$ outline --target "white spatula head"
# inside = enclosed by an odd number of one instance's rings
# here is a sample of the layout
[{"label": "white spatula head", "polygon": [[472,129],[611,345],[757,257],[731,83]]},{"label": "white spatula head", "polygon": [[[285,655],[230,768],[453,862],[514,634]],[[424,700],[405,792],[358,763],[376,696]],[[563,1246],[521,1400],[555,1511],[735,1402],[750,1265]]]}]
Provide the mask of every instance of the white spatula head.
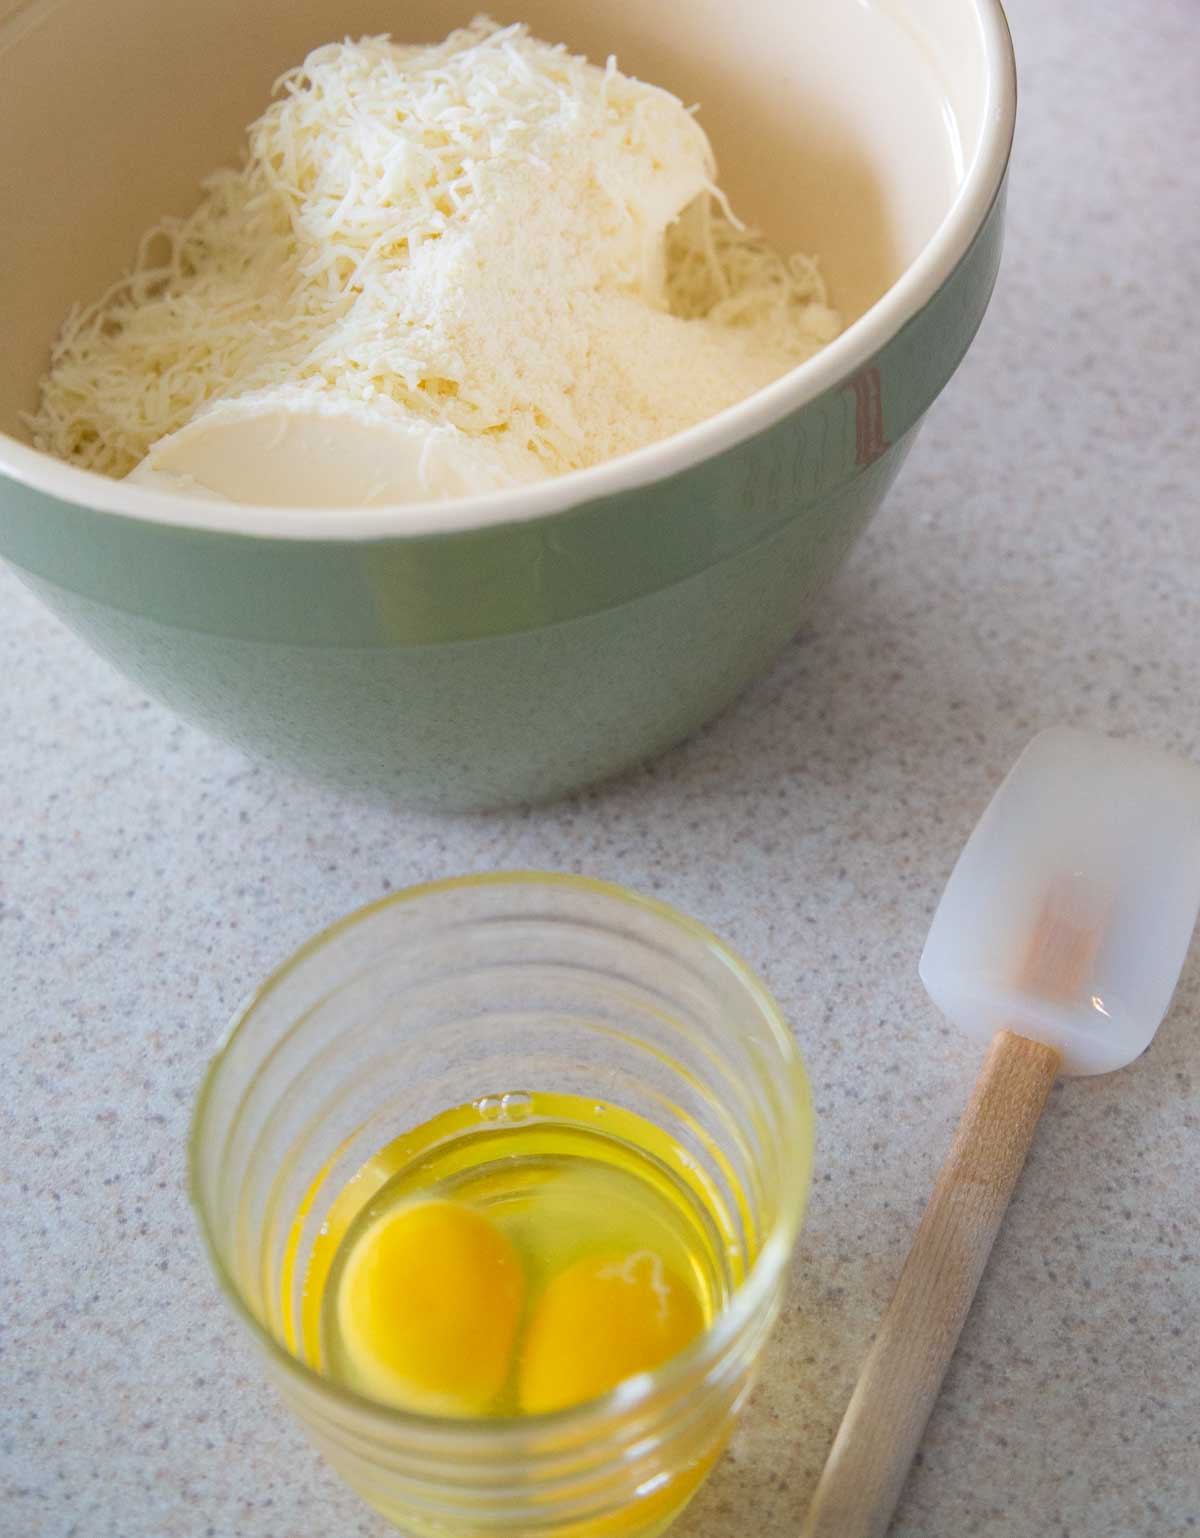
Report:
[{"label": "white spatula head", "polygon": [[1200,768],[1150,747],[1071,728],[1054,728],[1033,739],[1000,787],[962,852],[936,912],[918,970],[937,1007],[969,1034],[988,1041],[1002,1027],[1057,1048],[1066,1074],[1095,1074],[1123,1067],[1145,1050],[1169,1008],[1200,908]]}]

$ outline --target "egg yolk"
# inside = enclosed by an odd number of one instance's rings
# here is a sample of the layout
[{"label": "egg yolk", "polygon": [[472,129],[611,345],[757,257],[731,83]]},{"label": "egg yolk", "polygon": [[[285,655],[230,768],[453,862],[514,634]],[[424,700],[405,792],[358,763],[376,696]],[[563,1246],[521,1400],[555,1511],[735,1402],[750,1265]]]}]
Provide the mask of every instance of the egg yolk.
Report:
[{"label": "egg yolk", "polygon": [[364,1391],[402,1407],[433,1414],[466,1416],[485,1412],[507,1382],[524,1301],[524,1271],[512,1244],[489,1218],[474,1208],[446,1200],[428,1200],[401,1207],[362,1235],[347,1259],[338,1295],[338,1324],[342,1343]]},{"label": "egg yolk", "polygon": [[694,1292],[666,1267],[661,1257],[651,1250],[625,1253],[606,1253],[575,1262],[550,1280],[536,1303],[527,1328],[518,1371],[519,1407],[528,1414],[564,1408],[603,1394],[627,1378],[657,1367],[688,1344],[704,1327],[703,1311]]}]

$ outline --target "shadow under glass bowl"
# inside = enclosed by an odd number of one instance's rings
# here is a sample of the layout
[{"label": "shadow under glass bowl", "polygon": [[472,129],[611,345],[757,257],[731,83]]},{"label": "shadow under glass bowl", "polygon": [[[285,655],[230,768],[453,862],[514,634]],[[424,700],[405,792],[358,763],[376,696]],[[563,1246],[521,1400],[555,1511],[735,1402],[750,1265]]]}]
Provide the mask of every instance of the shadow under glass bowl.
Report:
[{"label": "shadow under glass bowl", "polygon": [[667,441],[555,481],[457,502],[374,509],[276,509],[168,497],[65,466],[28,446],[21,423],[47,362],[49,342],[71,304],[102,291],[163,211],[187,212],[203,174],[230,159],[281,70],[328,37],[390,31],[409,39],[440,37],[473,14],[473,4],[371,0],[213,0],[203,7],[163,7],[152,0],[0,0],[0,204],[7,212],[0,252],[0,326],[7,364],[0,382],[0,555],[71,627],[150,693],[211,732],[303,774],[402,802],[451,810],[546,799],[618,771],[678,741],[722,708],[779,653],[844,560],[900,469],[923,415],[958,365],[983,317],[997,272],[1016,97],[1011,46],[998,0],[900,0],[884,9],[841,0],[694,1],[684,33],[674,0],[531,0],[520,11],[536,31],[601,58],[616,50],[624,67],[699,102],[734,203],[783,247],[817,251],[847,329],[817,356],[745,402]]}]

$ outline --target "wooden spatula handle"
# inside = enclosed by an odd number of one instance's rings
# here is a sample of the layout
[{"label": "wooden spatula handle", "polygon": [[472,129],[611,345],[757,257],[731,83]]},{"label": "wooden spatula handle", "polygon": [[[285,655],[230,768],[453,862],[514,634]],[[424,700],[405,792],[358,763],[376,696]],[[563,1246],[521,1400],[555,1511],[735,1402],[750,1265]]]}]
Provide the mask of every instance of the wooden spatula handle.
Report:
[{"label": "wooden spatula handle", "polygon": [[992,1042],[901,1275],[838,1432],[802,1531],[804,1538],[883,1538],[893,1513],[1026,1156],[1060,1061],[1055,1050],[1007,1031],[999,1031]]}]

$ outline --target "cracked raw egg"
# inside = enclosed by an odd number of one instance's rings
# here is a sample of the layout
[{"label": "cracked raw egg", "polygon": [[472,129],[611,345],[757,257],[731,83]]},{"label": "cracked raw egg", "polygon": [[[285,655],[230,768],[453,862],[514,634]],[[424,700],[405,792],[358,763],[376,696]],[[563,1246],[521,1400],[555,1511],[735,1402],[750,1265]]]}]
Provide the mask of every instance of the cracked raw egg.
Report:
[{"label": "cracked raw egg", "polygon": [[338,1293],[338,1323],[342,1346],[361,1391],[404,1408],[440,1415],[467,1416],[487,1413],[509,1378],[526,1289],[523,1268],[511,1241],[482,1211],[450,1200],[428,1200],[403,1205],[366,1229],[347,1257]]},{"label": "cracked raw egg", "polygon": [[643,1249],[624,1253],[606,1253],[581,1259],[552,1277],[534,1305],[524,1338],[519,1366],[518,1394],[521,1409],[528,1414],[564,1408],[602,1395],[629,1377],[659,1366],[686,1346],[704,1327],[703,1311],[694,1291],[652,1250]]}]

